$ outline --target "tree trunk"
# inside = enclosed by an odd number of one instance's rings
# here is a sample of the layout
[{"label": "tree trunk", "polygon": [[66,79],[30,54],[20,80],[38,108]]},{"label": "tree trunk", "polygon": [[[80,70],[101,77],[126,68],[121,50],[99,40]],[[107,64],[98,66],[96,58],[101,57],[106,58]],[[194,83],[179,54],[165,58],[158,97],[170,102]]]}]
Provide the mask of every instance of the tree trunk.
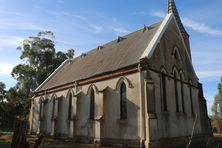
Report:
[{"label": "tree trunk", "polygon": [[14,131],[12,139],[11,148],[28,148],[29,146],[29,145],[26,140],[27,137],[28,127],[29,124],[28,121],[24,120],[26,121],[20,121],[16,122],[14,129]]}]

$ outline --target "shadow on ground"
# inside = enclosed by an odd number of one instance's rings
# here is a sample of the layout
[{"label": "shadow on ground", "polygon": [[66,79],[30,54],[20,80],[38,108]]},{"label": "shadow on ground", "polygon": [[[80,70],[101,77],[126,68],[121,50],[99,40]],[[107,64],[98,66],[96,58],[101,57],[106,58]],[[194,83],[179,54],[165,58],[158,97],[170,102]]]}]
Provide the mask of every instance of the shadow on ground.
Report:
[{"label": "shadow on ground", "polygon": [[[74,143],[70,141],[63,139],[45,138],[43,146],[43,148],[90,148],[95,147],[91,144],[80,144]],[[209,142],[207,141],[204,142],[203,145],[199,145],[191,144],[193,145],[189,148],[222,148],[222,135],[214,135],[214,138],[210,141]],[[10,148],[10,145],[12,137],[13,132],[4,132],[0,131],[0,148]],[[30,148],[32,148],[34,144],[37,139],[37,136],[35,135],[29,135],[27,139],[28,143],[30,144]],[[115,148],[120,147],[122,146],[115,146]],[[104,148],[112,148],[110,147],[101,147]],[[187,148],[185,147],[180,147],[183,148]]]}]

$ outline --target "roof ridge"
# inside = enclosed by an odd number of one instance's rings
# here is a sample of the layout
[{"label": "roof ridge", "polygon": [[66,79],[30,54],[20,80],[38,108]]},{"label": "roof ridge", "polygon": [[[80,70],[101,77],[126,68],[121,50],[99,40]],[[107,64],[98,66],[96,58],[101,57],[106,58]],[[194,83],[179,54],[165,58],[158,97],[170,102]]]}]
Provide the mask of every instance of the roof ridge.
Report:
[{"label": "roof ridge", "polygon": [[[98,51],[98,47],[94,47],[96,48],[93,48],[85,52],[83,52],[79,55],[75,57],[74,57],[73,61],[79,59],[80,58],[81,59],[82,54],[85,54],[86,56],[93,51],[97,51],[98,52],[101,50]],[[125,38],[127,39],[127,35],[128,36],[132,34],[140,31],[144,29],[144,25],[143,27],[141,27],[135,31],[129,33],[122,36],[120,37]],[[118,36],[117,38],[107,42],[103,44],[98,45],[101,46],[104,48],[106,48],[106,45],[110,44],[117,41],[118,40]],[[150,25],[145,25],[150,28],[151,28],[151,29],[148,30],[152,30],[152,29],[152,26],[154,26],[160,23],[162,23],[163,20],[160,21],[155,23],[153,23]]]}]

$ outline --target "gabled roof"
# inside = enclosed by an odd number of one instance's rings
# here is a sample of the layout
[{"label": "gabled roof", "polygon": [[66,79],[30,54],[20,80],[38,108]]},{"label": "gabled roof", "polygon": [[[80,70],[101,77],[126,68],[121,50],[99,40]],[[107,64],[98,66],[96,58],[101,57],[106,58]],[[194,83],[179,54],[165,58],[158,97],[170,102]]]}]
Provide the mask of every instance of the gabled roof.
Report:
[{"label": "gabled roof", "polygon": [[110,42],[92,50],[80,56],[79,56],[72,60],[68,60],[61,65],[53,74],[36,89],[36,92],[42,91],[51,88],[68,83],[87,78],[100,74],[113,71],[132,65],[139,63],[141,57],[153,38],[156,34],[162,22],[160,22],[147,27],[143,28],[118,39]]},{"label": "gabled roof", "polygon": [[146,58],[150,58],[152,55],[157,45],[160,41],[160,40],[162,37],[170,22],[174,17],[172,13],[168,14],[166,16],[159,27],[152,39],[144,51],[140,58],[141,59]]},{"label": "gabled roof", "polygon": [[[69,59],[62,63],[61,66],[56,69],[35,91],[36,92],[44,91],[45,90],[56,87],[61,86],[65,84],[85,79],[102,74],[115,71],[132,65],[138,64],[141,59],[147,58],[151,58],[157,45],[168,27],[171,21],[175,22],[178,30],[180,30],[175,17],[173,13],[168,13],[163,21],[141,29],[122,37],[103,45],[88,52],[79,56],[72,60]],[[185,44],[183,39],[182,40],[185,50],[186,48]],[[181,32],[180,33],[181,40],[183,38]],[[189,57],[188,51],[186,49],[187,56]],[[192,64],[189,58],[191,66]],[[192,66],[193,71],[194,70]]]}]

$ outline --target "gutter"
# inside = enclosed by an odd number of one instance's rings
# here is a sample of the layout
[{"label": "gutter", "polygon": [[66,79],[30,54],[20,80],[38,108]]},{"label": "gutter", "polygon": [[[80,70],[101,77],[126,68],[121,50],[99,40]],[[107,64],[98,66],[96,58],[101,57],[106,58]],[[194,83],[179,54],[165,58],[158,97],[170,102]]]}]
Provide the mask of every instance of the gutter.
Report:
[{"label": "gutter", "polygon": [[143,147],[146,141],[146,132],[145,117],[145,108],[144,104],[145,106],[144,93],[144,78],[143,74],[141,70],[140,63],[138,65],[138,71],[140,75],[139,77],[140,85],[140,108],[141,106],[140,115],[141,120],[140,133],[141,137],[140,142],[140,147]]},{"label": "gutter", "polygon": [[[68,82],[58,85],[56,85],[51,87],[45,88],[47,89],[41,90],[39,91],[44,84],[48,82],[46,81],[49,81],[50,77],[53,77],[54,75],[50,75],[38,88],[33,92],[37,93],[40,92],[44,92],[44,90],[49,90],[61,87],[67,85],[74,83],[78,83],[77,82],[86,80],[91,78],[96,77],[103,75],[109,74],[114,72],[120,70],[127,68],[134,67],[132,66],[136,66],[139,64],[137,63],[133,64],[130,64],[132,65],[122,67],[120,68],[114,69],[111,71],[107,71],[99,73],[89,76],[84,77]],[[61,66],[60,70],[62,68]],[[51,73],[53,74],[55,72]]]}]

